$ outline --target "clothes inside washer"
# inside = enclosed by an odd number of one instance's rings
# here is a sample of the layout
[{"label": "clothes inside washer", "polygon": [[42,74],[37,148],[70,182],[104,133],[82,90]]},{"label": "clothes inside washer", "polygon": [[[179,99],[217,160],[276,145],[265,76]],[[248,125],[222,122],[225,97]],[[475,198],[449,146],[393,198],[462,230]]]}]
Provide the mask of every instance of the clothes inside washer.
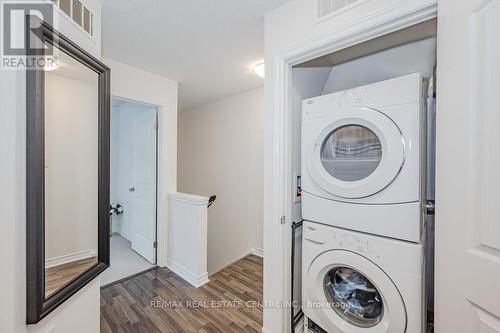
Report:
[{"label": "clothes inside washer", "polygon": [[353,324],[362,327],[370,327],[376,325],[381,319],[383,315],[383,303],[379,293],[370,280],[360,273],[352,269],[344,267],[339,267],[329,271],[325,279],[325,290],[332,304],[333,309],[347,320]]}]

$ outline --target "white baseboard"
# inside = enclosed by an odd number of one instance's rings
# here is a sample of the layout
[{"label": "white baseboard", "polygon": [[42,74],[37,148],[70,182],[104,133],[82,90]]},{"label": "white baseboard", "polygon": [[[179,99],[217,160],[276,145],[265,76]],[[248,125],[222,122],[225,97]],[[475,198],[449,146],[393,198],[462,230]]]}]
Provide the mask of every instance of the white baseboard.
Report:
[{"label": "white baseboard", "polygon": [[264,257],[263,249],[261,248],[256,247],[254,248],[250,251],[250,254],[255,255],[262,258]]},{"label": "white baseboard", "polygon": [[192,285],[197,288],[198,288],[210,281],[209,280],[208,277],[208,272],[204,272],[204,273],[198,276],[196,276],[176,263],[169,259],[167,259],[167,268]]},{"label": "white baseboard", "polygon": [[129,235],[122,230],[117,230],[115,233],[124,238],[128,241],[130,242],[131,240],[130,235]]},{"label": "white baseboard", "polygon": [[253,248],[240,257],[218,268],[212,273],[211,272],[209,276],[217,273],[241,260],[246,257],[250,255],[255,255],[263,258],[263,250],[259,248]]},{"label": "white baseboard", "polygon": [[49,268],[61,265],[79,260],[85,259],[93,257],[96,257],[96,251],[92,250],[87,250],[75,253],[61,256],[47,259],[45,261],[45,268]]},{"label": "white baseboard", "polygon": [[265,328],[262,328],[262,333],[271,333],[271,331]]}]

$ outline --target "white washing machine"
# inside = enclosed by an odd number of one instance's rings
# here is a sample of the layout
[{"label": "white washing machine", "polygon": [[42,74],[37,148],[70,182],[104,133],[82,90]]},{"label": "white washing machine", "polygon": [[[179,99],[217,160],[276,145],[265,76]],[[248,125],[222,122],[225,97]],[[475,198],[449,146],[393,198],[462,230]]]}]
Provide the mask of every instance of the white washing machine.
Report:
[{"label": "white washing machine", "polygon": [[302,219],[414,242],[420,242],[422,234],[421,204],[425,191],[423,183],[425,168],[425,87],[421,73],[417,73],[340,92],[309,99],[303,101],[302,120]]},{"label": "white washing machine", "polygon": [[355,232],[311,222],[305,222],[303,237],[303,313],[327,333],[422,333],[424,328],[423,285],[422,263],[423,259],[422,245]]}]

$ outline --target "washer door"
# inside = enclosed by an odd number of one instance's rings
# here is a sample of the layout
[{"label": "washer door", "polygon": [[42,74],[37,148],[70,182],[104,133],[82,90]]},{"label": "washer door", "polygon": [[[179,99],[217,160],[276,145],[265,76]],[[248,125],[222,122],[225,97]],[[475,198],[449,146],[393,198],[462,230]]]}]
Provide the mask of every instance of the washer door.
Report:
[{"label": "washer door", "polygon": [[392,281],[381,269],[368,259],[352,252],[341,250],[334,250],[325,252],[316,258],[308,269],[308,294],[310,303],[305,305],[314,307],[314,310],[322,320],[326,330],[342,333],[400,333],[405,331],[407,319],[405,306],[399,291]]},{"label": "washer door", "polygon": [[334,115],[321,119],[321,123],[326,125],[320,129],[319,134],[312,146],[307,157],[308,170],[316,183],[326,191],[335,196],[348,199],[354,199],[366,197],[377,193],[387,187],[398,175],[404,163],[406,153],[404,138],[398,126],[386,115],[374,109],[363,107],[352,107],[341,110]]}]

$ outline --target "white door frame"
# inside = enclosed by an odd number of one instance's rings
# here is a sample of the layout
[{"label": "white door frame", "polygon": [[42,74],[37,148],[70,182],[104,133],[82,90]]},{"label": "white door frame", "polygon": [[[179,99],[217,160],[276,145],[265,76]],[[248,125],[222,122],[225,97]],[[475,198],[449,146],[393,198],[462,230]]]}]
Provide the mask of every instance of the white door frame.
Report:
[{"label": "white door frame", "polygon": [[[302,44],[272,56],[273,66],[268,72],[272,73],[274,80],[265,81],[273,84],[272,108],[268,105],[267,112],[272,114],[272,133],[268,136],[272,142],[265,142],[272,147],[272,160],[266,160],[272,184],[272,192],[266,199],[264,215],[264,250],[266,254],[264,258],[264,301],[271,305],[264,307],[264,333],[290,332],[291,315],[288,307],[276,303],[290,300],[291,250],[291,223],[293,199],[290,194],[292,190],[292,125],[291,121],[292,117],[291,99],[292,95],[292,67],[304,62],[378,37],[437,17],[437,0],[431,0],[423,4],[414,5],[411,1],[405,2],[397,2],[364,18],[360,17],[352,24],[318,38],[311,39]],[[273,326],[273,331],[269,330],[269,325]]]},{"label": "white door frame", "polygon": [[157,243],[156,254],[156,265],[162,267],[166,266],[166,258],[167,230],[163,223],[159,223],[162,221],[167,208],[160,198],[166,197],[167,193],[164,180],[166,176],[164,174],[164,163],[165,163],[163,154],[165,150],[163,136],[163,130],[165,127],[162,122],[167,121],[161,106],[156,104],[115,95],[111,95],[111,99],[119,100],[127,102],[140,104],[152,107],[157,109],[157,120],[159,125],[157,132],[157,147],[156,166],[157,170],[156,181],[156,239]]}]

